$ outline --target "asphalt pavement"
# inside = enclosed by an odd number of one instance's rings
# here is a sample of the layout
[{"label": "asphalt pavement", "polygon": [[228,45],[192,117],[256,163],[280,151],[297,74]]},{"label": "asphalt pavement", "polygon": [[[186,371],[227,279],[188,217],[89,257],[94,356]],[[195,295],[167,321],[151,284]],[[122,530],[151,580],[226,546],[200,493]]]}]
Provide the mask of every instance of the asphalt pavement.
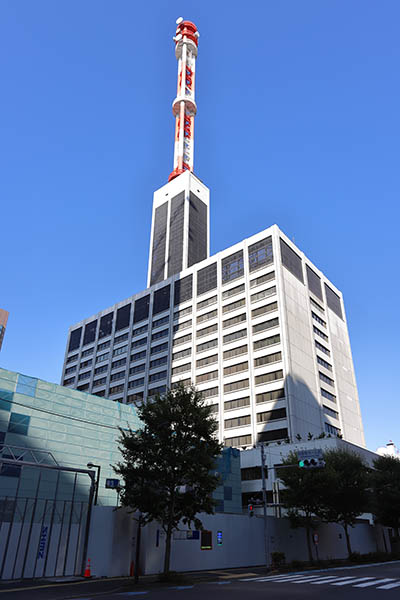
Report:
[{"label": "asphalt pavement", "polygon": [[12,587],[0,586],[0,600],[130,600],[130,598],[142,598],[152,600],[200,600],[207,596],[207,600],[247,600],[247,598],[277,600],[317,600],[323,595],[325,600],[377,600],[381,598],[400,599],[400,560],[376,565],[366,565],[292,573],[265,575],[262,568],[254,568],[213,571],[185,574],[186,581],[176,584],[161,584],[156,582],[154,577],[144,577],[136,586],[131,578],[121,578],[57,583],[53,582],[30,585],[26,581],[23,585],[16,582]]}]

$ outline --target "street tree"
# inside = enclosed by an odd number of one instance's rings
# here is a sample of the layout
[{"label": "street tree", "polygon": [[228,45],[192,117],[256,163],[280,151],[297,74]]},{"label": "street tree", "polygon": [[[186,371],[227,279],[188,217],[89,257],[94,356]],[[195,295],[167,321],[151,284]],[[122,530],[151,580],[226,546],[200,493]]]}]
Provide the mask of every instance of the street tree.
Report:
[{"label": "street tree", "polygon": [[332,449],[324,452],[323,456],[326,464],[324,471],[324,484],[321,489],[318,504],[315,508],[315,514],[324,521],[341,524],[345,533],[347,548],[349,556],[352,552],[349,533],[349,527],[353,526],[360,515],[369,510],[370,504],[370,483],[369,470],[360,455],[341,449]]},{"label": "street tree", "polygon": [[320,469],[309,469],[299,468],[298,464],[299,460],[296,452],[290,452],[287,457],[282,463],[285,468],[277,469],[277,475],[285,487],[280,494],[280,498],[283,505],[288,511],[288,517],[293,528],[301,527],[305,528],[309,561],[313,562],[312,546],[311,539],[311,533],[316,524],[316,513],[320,506],[320,499],[322,495],[325,484],[324,479],[324,472]]},{"label": "street tree", "polygon": [[122,476],[124,483],[121,493],[121,504],[141,513],[141,523],[145,524],[154,520],[159,522],[166,535],[166,542],[164,564],[164,575],[169,572],[171,553],[171,542],[173,531],[177,530],[181,521],[189,527],[193,524],[196,529],[202,529],[202,524],[197,515],[202,512],[209,514],[214,512],[215,502],[212,497],[213,492],[219,484],[219,477],[215,470],[216,459],[220,455],[222,448],[215,436],[217,424],[209,406],[205,405],[202,395],[194,387],[185,388],[181,382],[177,387],[154,399],[145,400],[137,409],[138,416],[142,423],[142,427],[136,431],[128,430],[120,430],[119,447],[123,458],[113,469]]},{"label": "street tree", "polygon": [[371,474],[372,488],[372,511],[378,523],[391,528],[395,531],[398,537],[400,534],[400,459],[396,457],[387,455],[375,459],[373,463],[374,469]]}]

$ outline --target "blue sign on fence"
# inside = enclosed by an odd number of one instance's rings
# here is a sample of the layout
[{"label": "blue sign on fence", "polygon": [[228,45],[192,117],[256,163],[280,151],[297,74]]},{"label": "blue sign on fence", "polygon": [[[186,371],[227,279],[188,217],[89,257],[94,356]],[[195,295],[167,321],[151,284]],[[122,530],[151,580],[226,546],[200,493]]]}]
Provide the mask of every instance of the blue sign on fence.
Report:
[{"label": "blue sign on fence", "polygon": [[105,484],[105,488],[110,489],[117,489],[119,486],[120,479],[115,479],[107,478]]}]

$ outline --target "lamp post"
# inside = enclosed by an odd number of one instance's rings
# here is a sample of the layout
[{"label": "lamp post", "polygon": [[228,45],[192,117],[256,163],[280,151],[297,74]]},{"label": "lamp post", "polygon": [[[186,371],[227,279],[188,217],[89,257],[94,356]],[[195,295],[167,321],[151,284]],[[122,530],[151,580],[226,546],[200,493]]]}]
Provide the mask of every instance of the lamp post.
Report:
[{"label": "lamp post", "polygon": [[100,476],[101,466],[99,465],[94,464],[90,461],[87,465],[88,469],[96,468],[97,470],[97,475],[96,482],[95,487],[96,485],[95,492],[94,501],[94,505],[97,505]]}]

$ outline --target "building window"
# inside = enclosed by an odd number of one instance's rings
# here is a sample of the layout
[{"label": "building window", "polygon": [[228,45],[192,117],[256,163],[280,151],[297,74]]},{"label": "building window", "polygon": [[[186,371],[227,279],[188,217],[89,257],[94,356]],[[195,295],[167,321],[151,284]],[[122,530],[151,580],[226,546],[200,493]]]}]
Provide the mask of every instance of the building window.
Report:
[{"label": "building window", "polygon": [[137,348],[147,344],[147,337],[144,337],[131,343],[131,349]]},{"label": "building window", "polygon": [[324,411],[329,415],[334,418],[338,420],[339,418],[339,413],[336,411],[325,405],[323,405]]},{"label": "building window", "polygon": [[242,397],[244,398],[240,398],[229,401],[224,402],[224,411],[227,411],[241,408],[245,407],[250,406],[250,397]]},{"label": "building window", "polygon": [[217,317],[218,312],[215,308],[215,310],[210,311],[201,315],[197,316],[197,320],[196,320],[198,324],[209,320]]},{"label": "building window", "polygon": [[149,314],[150,296],[151,295],[147,295],[135,301],[135,307],[134,312],[133,323],[137,323],[143,320],[148,319]]},{"label": "building window", "polygon": [[206,399],[213,397],[218,396],[219,392],[219,387],[217,386],[214,387],[202,390],[200,392],[205,400]]},{"label": "building window", "polygon": [[321,358],[322,357],[317,356],[317,362],[324,367],[329,370],[332,371],[332,366],[326,361]]},{"label": "building window", "polygon": [[291,249],[289,245],[281,239],[280,240],[282,263],[298,280],[304,283],[303,277],[302,262],[301,256],[300,258],[295,251]]},{"label": "building window", "polygon": [[257,287],[265,283],[275,279],[275,271],[271,271],[271,272],[265,274],[250,281],[250,287],[252,288]]},{"label": "building window", "polygon": [[283,370],[279,370],[263,374],[255,377],[255,384],[258,385],[266,383],[268,383],[281,379],[283,379]]},{"label": "building window", "polygon": [[313,328],[314,333],[316,334],[326,341],[329,339],[327,335],[314,325]]},{"label": "building window", "polygon": [[218,329],[218,325],[217,323],[197,331],[196,333],[197,337],[197,338],[205,336],[217,331]]},{"label": "building window", "polygon": [[[257,466],[253,467],[241,468],[241,479],[242,481],[246,481],[261,480],[262,478],[262,471],[261,466]],[[268,470],[266,467],[264,470],[265,478],[269,477],[268,476]]]},{"label": "building window", "polygon": [[198,344],[196,349],[198,353],[202,352],[215,347],[218,346],[218,339],[214,339],[200,344]]},{"label": "building window", "polygon": [[234,357],[240,355],[247,353],[248,349],[248,348],[247,344],[246,344],[223,352],[223,358],[226,360]]},{"label": "building window", "polygon": [[112,369],[123,366],[126,364],[126,358],[126,357],[113,362],[111,366],[111,370]]},{"label": "building window", "polygon": [[259,333],[266,330],[279,326],[279,318],[277,317],[253,326],[252,331],[253,329],[253,334]]},{"label": "building window", "polygon": [[250,434],[247,435],[239,436],[238,436],[227,438],[225,438],[224,442],[224,446],[227,447],[237,447],[251,445],[252,443],[252,439]]},{"label": "building window", "polygon": [[115,345],[127,340],[129,336],[129,334],[127,333],[124,334],[114,338],[114,345]]},{"label": "building window", "polygon": [[254,303],[271,296],[275,294],[276,294],[276,286],[272,286],[272,287],[266,289],[251,295],[251,303]]},{"label": "building window", "polygon": [[236,316],[229,319],[226,319],[223,323],[223,328],[225,329],[246,321],[246,313],[242,313],[242,314]]},{"label": "building window", "polygon": [[216,354],[200,359],[199,358],[196,362],[196,367],[199,368],[204,367],[210,364],[214,364],[214,363],[218,362],[218,354]]},{"label": "building window", "polygon": [[167,371],[160,371],[162,372],[155,373],[149,376],[149,383],[154,382],[159,380],[164,379],[167,377]]},{"label": "building window", "polygon": [[223,259],[222,260],[222,285],[228,282],[243,276],[244,272],[243,250],[241,250]]},{"label": "building window", "polygon": [[222,299],[226,299],[234,296],[244,291],[245,289],[245,284],[241,284],[239,285],[234,287],[226,290],[222,293]]},{"label": "building window", "polygon": [[143,363],[130,368],[129,371],[129,375],[131,375],[145,371],[145,363]]},{"label": "building window", "polygon": [[150,361],[150,368],[154,368],[162,366],[168,363],[168,358],[169,357],[165,356],[161,358],[160,358]]},{"label": "building window", "polygon": [[102,377],[102,378],[97,379],[93,381],[93,388],[106,383],[106,377]]},{"label": "building window", "polygon": [[151,398],[156,396],[159,395],[165,394],[166,390],[167,390],[166,385],[161,385],[163,386],[158,386],[153,388],[149,388],[148,391],[148,395],[147,393],[148,398]]},{"label": "building window", "polygon": [[323,352],[327,355],[330,356],[330,350],[328,349],[317,341],[315,339],[315,344],[316,348]]},{"label": "building window", "polygon": [[144,325],[139,327],[132,330],[132,337],[136,337],[136,336],[146,332],[148,331],[148,324],[146,324]]},{"label": "building window", "polygon": [[89,356],[93,353],[94,347],[91,348],[86,350],[81,353],[81,358],[83,358]]},{"label": "building window", "polygon": [[341,306],[341,301],[339,296],[325,283],[325,287],[326,299],[328,307],[339,317],[343,319],[342,311]]},{"label": "building window", "polygon": [[64,378],[63,385],[66,386],[72,384],[74,381],[74,377],[71,378],[65,379]]},{"label": "building window", "polygon": [[164,343],[154,346],[152,346],[150,350],[150,354],[154,354],[169,350],[168,349],[168,342],[164,342]]},{"label": "building window", "polygon": [[105,395],[105,390],[103,389],[104,390],[100,390],[96,392],[92,392],[92,394],[97,396],[100,397],[104,397]]},{"label": "building window", "polygon": [[144,385],[144,378],[139,378],[128,382],[128,389],[130,389]]},{"label": "building window", "polygon": [[238,339],[240,339],[247,336],[247,329],[243,329],[223,336],[223,342],[224,344],[229,343]]},{"label": "building window", "polygon": [[193,291],[192,292],[193,284],[193,278],[192,274],[184,278],[176,281],[175,280],[174,291],[174,304],[175,306],[184,302],[188,301],[192,299]]},{"label": "building window", "polygon": [[162,288],[157,290],[154,292],[153,309],[153,315],[163,312],[169,309],[170,305],[170,284]]},{"label": "building window", "polygon": [[192,381],[191,378],[188,378],[184,379],[180,379],[175,382],[172,382],[171,385],[171,389],[176,389],[179,385],[183,385],[185,387],[190,386],[192,385]]},{"label": "building window", "polygon": [[202,269],[197,272],[197,294],[198,296],[217,288],[217,262]]},{"label": "building window", "polygon": [[131,362],[139,360],[146,357],[146,350],[142,350],[142,351],[135,353],[131,355],[130,360]]},{"label": "building window", "polygon": [[189,328],[192,327],[192,319],[182,322],[173,326],[173,332],[175,333]]},{"label": "building window", "polygon": [[98,335],[99,339],[111,334],[112,331],[113,313],[109,313],[109,314],[102,316],[100,320],[99,333]]},{"label": "building window", "polygon": [[253,244],[248,247],[249,268],[250,272],[252,272],[259,269],[267,266],[273,262],[273,258],[272,235],[262,240]]},{"label": "building window", "polygon": [[192,334],[190,333],[185,334],[187,335],[182,335],[181,337],[177,338],[176,337],[172,343],[173,346],[180,346],[181,344],[185,344],[186,342],[190,342],[192,338]]},{"label": "building window", "polygon": [[169,334],[169,329],[165,329],[163,330],[162,330],[153,334],[152,333],[151,340],[153,341],[167,337]]},{"label": "building window", "polygon": [[167,316],[163,317],[160,319],[153,321],[152,328],[157,328],[169,322],[170,318],[168,314]]},{"label": "building window", "polygon": [[285,408],[282,408],[270,411],[257,413],[257,422],[260,423],[266,423],[272,421],[286,418],[286,410]]},{"label": "building window", "polygon": [[131,306],[130,304],[129,304],[122,307],[117,310],[116,323],[116,331],[118,331],[126,328],[129,327],[130,322]]},{"label": "building window", "polygon": [[77,387],[77,390],[80,391],[85,391],[89,390],[90,385],[89,384],[88,382],[87,384],[81,385]]},{"label": "building window", "polygon": [[224,385],[224,393],[229,393],[237,391],[248,388],[249,386],[249,379],[244,379],[242,380],[230,383]]},{"label": "building window", "polygon": [[325,311],[325,309],[310,296],[310,301],[313,306],[319,310],[324,313]]},{"label": "building window", "polygon": [[85,325],[83,344],[84,346],[95,341],[97,325],[97,320],[95,320]]},{"label": "building window", "polygon": [[254,351],[260,350],[266,347],[280,343],[280,334],[276,334],[276,335],[265,338],[257,341],[253,343],[253,347]]},{"label": "building window", "polygon": [[224,371],[224,376],[234,375],[234,374],[248,370],[248,363],[246,360],[245,362],[239,363],[225,367],[223,373]]},{"label": "building window", "polygon": [[225,429],[230,428],[234,428],[251,424],[251,416],[249,415],[244,415],[246,416],[234,417],[236,418],[226,419],[224,422],[224,427]]},{"label": "building window", "polygon": [[[97,348],[97,352],[103,350],[107,348],[109,348],[110,344],[110,339],[109,341],[98,344]],[[83,357],[83,352],[82,355]]]},{"label": "building window", "polygon": [[78,381],[84,380],[85,379],[90,378],[90,371],[88,371],[84,373],[80,373],[78,376]]},{"label": "building window", "polygon": [[192,306],[190,306],[175,312],[173,317],[174,321],[179,319],[192,313]]},{"label": "building window", "polygon": [[317,322],[325,327],[327,326],[326,321],[325,321],[314,312],[312,310],[311,312],[313,319],[317,321]]},{"label": "building window", "polygon": [[334,380],[324,374],[320,372],[319,373],[319,377],[321,380],[322,381],[328,384],[333,387],[334,387]]},{"label": "building window", "polygon": [[337,436],[341,435],[341,433],[340,429],[326,422],[325,423],[325,432],[331,435]]},{"label": "building window", "polygon": [[281,352],[277,352],[271,354],[254,359],[254,366],[256,367],[260,367],[265,365],[268,364],[274,363],[282,360],[282,356]]},{"label": "building window", "polygon": [[285,393],[284,389],[277,389],[279,390],[275,390],[258,394],[256,396],[256,403],[261,403],[268,402],[273,400],[277,400],[281,399],[285,397]]},{"label": "building window", "polygon": [[30,417],[26,415],[18,413],[11,412],[9,421],[8,426],[8,433],[13,433],[21,435],[28,435],[28,430],[30,421]]},{"label": "building window", "polygon": [[112,387],[110,387],[109,392],[110,395],[112,395],[116,393],[122,392],[124,389],[124,384],[122,384]]},{"label": "building window", "polygon": [[175,375],[186,372],[191,370],[191,363],[187,363],[171,369],[171,375]]},{"label": "building window", "polygon": [[[12,464],[3,463],[0,468],[0,476],[15,477],[19,477],[21,472],[21,466]],[[1,458],[11,460],[15,458],[12,455],[3,453]],[[12,502],[12,506],[11,511],[14,507],[14,501],[9,501]],[[18,456],[19,460],[24,460],[19,456]],[[10,515],[10,522],[11,520],[11,516],[12,512]],[[3,513],[2,516],[3,518]]]},{"label": "building window", "polygon": [[72,356],[67,358],[66,362],[68,365],[68,363],[76,361],[78,358],[78,354]]},{"label": "building window", "polygon": [[65,375],[72,373],[77,370],[77,365],[75,365],[71,367],[65,369]]},{"label": "building window", "polygon": [[219,378],[218,377],[218,369],[214,371],[210,372],[199,375],[196,376],[196,384],[197,384],[205,382]]},{"label": "building window", "polygon": [[289,438],[288,437],[288,432],[287,428],[281,428],[283,429],[278,429],[269,431],[265,431],[258,433],[257,440],[259,442],[266,442],[280,440]]},{"label": "building window", "polygon": [[223,307],[223,312],[224,314],[230,312],[239,308],[245,305],[246,303],[245,297],[241,299],[236,301],[232,303],[228,304]]},{"label": "building window", "polygon": [[172,358],[172,360],[178,360],[186,357],[191,355],[192,351],[192,348],[190,347],[175,353],[173,353]]},{"label": "building window", "polygon": [[144,397],[144,392],[142,391],[143,392],[139,392],[129,395],[127,398],[127,403],[142,402]]},{"label": "building window", "polygon": [[113,350],[113,354],[114,358],[116,356],[124,353],[127,352],[128,346],[126,345],[119,348]]},{"label": "building window", "polygon": [[278,305],[277,302],[272,302],[274,303],[271,303],[255,309],[251,311],[252,318],[255,318],[278,309]]},{"label": "building window", "polygon": [[216,295],[202,301],[198,303],[197,304],[197,310],[200,310],[216,303],[217,301],[217,297]]},{"label": "building window", "polygon": [[306,264],[306,270],[308,286],[309,290],[317,296],[321,301],[323,300],[322,293],[321,284],[321,280],[319,276]]},{"label": "building window", "polygon": [[324,397],[328,399],[334,403],[336,403],[336,396],[323,388],[320,388],[321,394]]},{"label": "building window", "polygon": [[70,352],[79,348],[80,344],[82,331],[82,327],[80,327],[75,330],[71,332],[70,337],[68,352]]}]

